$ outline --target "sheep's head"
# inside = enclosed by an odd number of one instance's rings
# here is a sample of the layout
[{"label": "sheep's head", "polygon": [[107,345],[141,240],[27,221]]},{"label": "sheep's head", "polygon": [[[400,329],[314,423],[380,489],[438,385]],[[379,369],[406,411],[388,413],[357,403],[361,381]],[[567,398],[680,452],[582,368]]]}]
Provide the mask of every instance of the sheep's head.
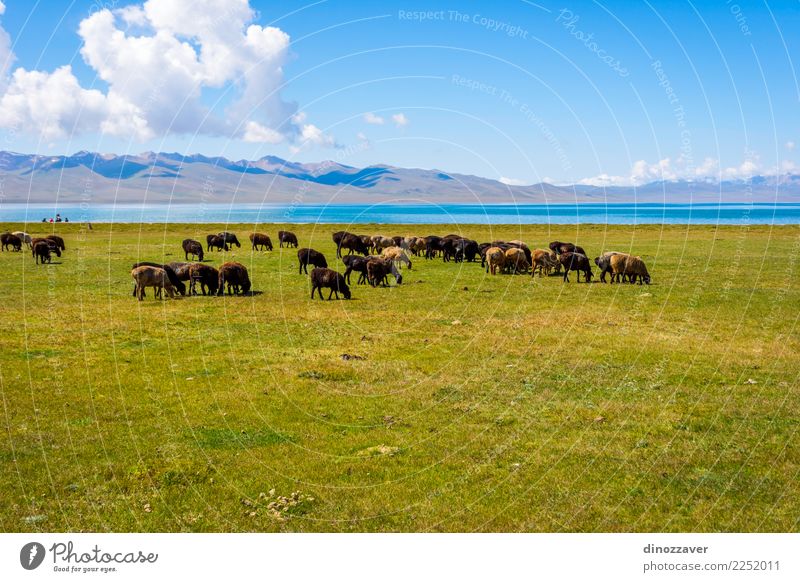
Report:
[{"label": "sheep's head", "polygon": [[351,293],[349,287],[345,286],[341,289],[341,291],[346,299],[349,300],[351,299]]}]

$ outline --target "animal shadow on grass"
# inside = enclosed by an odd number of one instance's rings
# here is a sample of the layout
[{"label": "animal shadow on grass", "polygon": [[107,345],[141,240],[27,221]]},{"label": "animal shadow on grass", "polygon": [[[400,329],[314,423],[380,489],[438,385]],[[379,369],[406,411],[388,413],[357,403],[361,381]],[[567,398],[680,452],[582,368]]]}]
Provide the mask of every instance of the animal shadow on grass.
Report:
[{"label": "animal shadow on grass", "polygon": [[219,295],[215,295],[213,296],[234,298],[253,297],[265,294],[263,291],[251,290],[245,293],[235,294],[230,294],[226,293]]}]

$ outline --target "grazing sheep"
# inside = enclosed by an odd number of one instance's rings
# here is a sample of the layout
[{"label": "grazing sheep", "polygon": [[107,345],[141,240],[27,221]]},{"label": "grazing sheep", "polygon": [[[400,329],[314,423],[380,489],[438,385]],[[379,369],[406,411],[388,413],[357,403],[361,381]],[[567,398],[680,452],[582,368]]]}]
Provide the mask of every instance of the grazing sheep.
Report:
[{"label": "grazing sheep", "polygon": [[225,243],[232,246],[234,245],[238,248],[241,248],[241,245],[236,235],[232,233],[225,231],[219,232],[218,236],[222,238]]},{"label": "grazing sheep", "polygon": [[360,284],[365,284],[367,275],[367,264],[370,259],[370,257],[350,255],[341,258],[346,267],[345,273],[344,274],[345,280],[348,284],[352,284],[350,277],[353,270],[360,274],[357,283]]},{"label": "grazing sheep", "polygon": [[351,292],[342,274],[330,269],[321,267],[318,267],[312,270],[311,277],[312,288],[311,295],[311,299],[313,300],[315,292],[319,291],[319,296],[321,300],[323,299],[322,292],[323,287],[331,290],[329,294],[328,300],[331,300],[332,295],[335,294],[338,301],[340,291],[348,301],[351,297]]},{"label": "grazing sheep", "polygon": [[405,243],[414,256],[419,256],[426,248],[426,242],[424,238],[418,237],[408,237],[405,242]]},{"label": "grazing sheep", "polygon": [[374,235],[376,236],[371,237],[372,242],[372,246],[376,254],[380,253],[383,249],[388,248],[394,246],[394,240],[391,238],[379,235]]},{"label": "grazing sheep", "polygon": [[490,247],[485,251],[486,272],[496,276],[498,268],[501,272],[505,263],[505,251],[499,247]]},{"label": "grazing sheep", "polygon": [[614,284],[616,276],[618,281],[626,275],[629,277],[631,285],[637,282],[637,278],[640,285],[644,283],[650,284],[651,279],[645,264],[639,256],[634,256],[617,254],[610,257],[611,268],[613,273],[611,281]]},{"label": "grazing sheep", "polygon": [[506,271],[512,274],[525,273],[530,269],[530,264],[523,250],[519,248],[513,247],[505,251],[505,261],[504,266]]},{"label": "grazing sheep", "polygon": [[192,263],[189,268],[189,273],[190,283],[189,290],[191,295],[197,295],[196,284],[200,283],[202,295],[206,295],[206,289],[209,295],[216,295],[218,290],[218,284],[219,272],[213,267],[200,263]]},{"label": "grazing sheep", "polygon": [[6,251],[8,247],[12,247],[14,251],[19,252],[21,251],[23,242],[21,238],[13,234],[9,233],[2,233],[0,236],[0,240],[2,251]]},{"label": "grazing sheep", "polygon": [[226,252],[230,249],[222,236],[216,235],[211,234],[207,236],[207,250],[211,251],[216,248],[217,250]]},{"label": "grazing sheep", "polygon": [[[344,233],[339,239],[337,243],[337,257],[342,258],[342,249],[348,249],[348,255],[352,255],[354,253],[359,253],[365,256],[370,255],[370,245],[364,242],[364,237],[350,233]],[[334,238],[338,233],[334,233]]]},{"label": "grazing sheep", "polygon": [[393,274],[398,285],[402,284],[402,275],[391,260],[384,258],[372,258],[367,261],[367,279],[372,287],[376,287],[377,285],[388,286],[388,275]]},{"label": "grazing sheep", "polygon": [[584,273],[585,282],[590,284],[592,276],[593,276],[589,260],[585,255],[573,252],[565,252],[560,255],[559,260],[565,270],[564,272],[563,281],[568,282],[568,275],[569,271],[577,271],[578,282],[580,282],[580,272]]},{"label": "grazing sheep", "polygon": [[185,253],[185,258],[188,262],[189,258],[189,255],[197,256],[199,261],[203,261],[204,256],[204,252],[201,243],[195,240],[191,239],[186,239],[182,241],[182,247]]},{"label": "grazing sheep", "polygon": [[166,271],[160,267],[148,266],[140,266],[131,270],[131,275],[135,282],[135,294],[140,302],[145,298],[145,287],[154,287],[155,297],[160,297],[162,288],[165,290],[171,299],[175,297],[174,289]]},{"label": "grazing sheep", "polygon": [[190,268],[195,263],[183,262],[172,262],[165,265],[174,271],[179,281],[190,281]]},{"label": "grazing sheep", "polygon": [[262,251],[265,248],[270,251],[274,250],[273,249],[273,245],[271,240],[269,236],[265,234],[259,233],[253,233],[249,235],[250,242],[251,240],[253,250],[259,250],[260,246]]},{"label": "grazing sheep", "polygon": [[307,267],[310,264],[316,267],[329,267],[323,254],[313,249],[307,248],[303,248],[298,250],[297,254],[299,262],[299,275],[304,273],[308,274]]},{"label": "grazing sheep", "polygon": [[597,266],[600,270],[600,281],[606,284],[606,274],[612,273],[612,283],[614,278],[611,266],[611,257],[615,255],[619,255],[630,256],[626,253],[622,253],[610,251],[602,253],[600,256],[595,258],[594,261]]},{"label": "grazing sheep", "polygon": [[42,242],[46,243],[53,253],[58,247],[55,242],[49,239],[45,238],[37,237],[32,237],[31,248],[32,257],[36,256],[34,249],[37,243]]},{"label": "grazing sheep", "polygon": [[534,276],[538,269],[540,278],[544,275],[550,275],[551,271],[558,263],[558,259],[555,253],[548,250],[540,249],[535,249],[532,253],[532,261],[533,267],[531,272],[531,276]]},{"label": "grazing sheep", "polygon": [[39,240],[33,244],[32,253],[37,264],[51,263],[51,252],[54,252],[59,258],[61,255],[61,250],[50,241],[46,240]]},{"label": "grazing sheep", "polygon": [[220,268],[218,274],[218,286],[217,295],[223,295],[227,284],[228,294],[247,294],[251,288],[251,284],[246,267],[240,263],[236,262],[226,262]]},{"label": "grazing sheep", "polygon": [[385,248],[382,253],[382,257],[392,260],[399,268],[400,264],[406,264],[410,271],[412,268],[412,263],[403,249],[398,246]]},{"label": "grazing sheep", "polygon": [[51,234],[46,236],[45,238],[51,241],[62,251],[66,250],[64,239],[60,236]]},{"label": "grazing sheep", "polygon": [[465,260],[468,262],[473,262],[480,253],[480,248],[477,241],[469,239],[461,239],[455,242],[455,261],[460,262]]},{"label": "grazing sheep", "polygon": [[395,236],[391,237],[394,243],[394,246],[400,247],[404,240],[404,237],[400,236]]},{"label": "grazing sheep", "polygon": [[[162,268],[166,272],[170,282],[180,295],[185,296],[186,294],[186,287],[181,279],[173,268],[168,264],[162,264],[151,262],[141,262],[133,264],[132,270],[142,266],[148,266]],[[134,286],[134,297],[136,294],[136,289]],[[160,290],[156,291],[160,293]],[[143,295],[144,291],[142,291]]]},{"label": "grazing sheep", "polygon": [[25,244],[30,248],[32,247],[32,237],[28,233],[21,231],[15,231],[10,233],[20,238],[23,242]]},{"label": "grazing sheep", "polygon": [[298,241],[297,236],[293,233],[289,231],[278,231],[279,247],[283,248],[284,244],[288,247],[298,247]]}]

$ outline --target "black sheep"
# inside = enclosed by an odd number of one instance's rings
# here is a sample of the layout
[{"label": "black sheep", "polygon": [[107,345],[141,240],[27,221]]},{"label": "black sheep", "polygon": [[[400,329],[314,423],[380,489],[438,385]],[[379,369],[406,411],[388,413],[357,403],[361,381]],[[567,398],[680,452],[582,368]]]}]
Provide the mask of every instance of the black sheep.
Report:
[{"label": "black sheep", "polygon": [[329,267],[323,254],[313,249],[307,248],[303,248],[298,250],[297,254],[299,262],[299,274],[305,273],[308,274],[307,267],[310,264],[316,267]]},{"label": "black sheep", "polygon": [[364,256],[349,255],[342,258],[342,260],[346,267],[344,275],[345,279],[348,284],[351,284],[350,276],[352,271],[356,271],[360,274],[357,283],[362,284],[366,283],[367,271],[367,264],[371,258]]},{"label": "black sheep", "polygon": [[560,263],[564,268],[563,282],[568,282],[568,273],[572,270],[578,272],[578,282],[580,282],[580,273],[583,272],[585,277],[585,282],[590,283],[593,276],[589,260],[585,255],[579,253],[569,252],[565,252],[560,255],[559,259]]},{"label": "black sheep", "polygon": [[318,267],[312,270],[311,277],[312,288],[311,299],[313,300],[315,292],[319,291],[319,296],[321,300],[323,299],[322,292],[323,287],[331,289],[328,299],[329,301],[335,293],[338,300],[340,291],[348,301],[351,297],[351,293],[343,275],[330,269]]},{"label": "black sheep", "polygon": [[185,258],[188,262],[190,254],[198,257],[199,261],[203,261],[204,251],[201,243],[195,240],[191,239],[186,239],[182,241],[182,248],[185,253]]}]

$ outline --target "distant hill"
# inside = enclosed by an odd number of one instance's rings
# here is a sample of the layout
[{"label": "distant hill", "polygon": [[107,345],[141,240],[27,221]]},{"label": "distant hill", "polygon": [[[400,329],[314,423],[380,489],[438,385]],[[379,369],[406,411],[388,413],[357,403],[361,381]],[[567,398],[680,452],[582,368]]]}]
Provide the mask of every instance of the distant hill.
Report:
[{"label": "distant hill", "polygon": [[440,170],[411,169],[380,165],[358,168],[331,162],[301,164],[270,156],[255,160],[231,160],[221,157],[148,152],[138,155],[119,156],[82,151],[70,156],[46,156],[0,152],[0,202],[52,203],[57,200],[62,203],[221,203],[332,204],[384,202],[399,203],[427,202],[473,204],[530,203],[619,203],[636,201],[640,203],[731,202],[800,202],[800,175],[756,176],[751,179],[718,182],[700,181],[695,182],[679,181],[655,182],[637,187],[557,186],[545,183],[523,186],[508,186],[498,181],[470,175],[454,174]]}]

